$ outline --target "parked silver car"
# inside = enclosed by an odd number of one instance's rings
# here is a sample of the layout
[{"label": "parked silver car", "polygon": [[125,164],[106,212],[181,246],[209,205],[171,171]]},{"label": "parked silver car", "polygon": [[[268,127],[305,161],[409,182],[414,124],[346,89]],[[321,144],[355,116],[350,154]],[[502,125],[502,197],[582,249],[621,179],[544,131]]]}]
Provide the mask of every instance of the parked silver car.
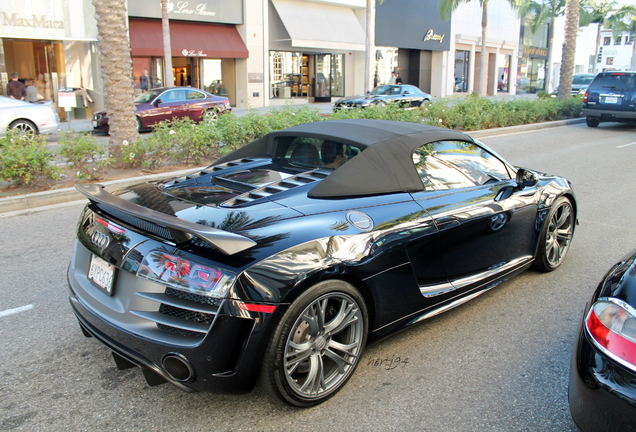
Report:
[{"label": "parked silver car", "polygon": [[5,136],[8,129],[16,129],[26,134],[45,134],[57,132],[59,128],[59,117],[52,105],[52,101],[41,101],[34,103],[30,103],[3,96],[0,96],[0,137]]}]

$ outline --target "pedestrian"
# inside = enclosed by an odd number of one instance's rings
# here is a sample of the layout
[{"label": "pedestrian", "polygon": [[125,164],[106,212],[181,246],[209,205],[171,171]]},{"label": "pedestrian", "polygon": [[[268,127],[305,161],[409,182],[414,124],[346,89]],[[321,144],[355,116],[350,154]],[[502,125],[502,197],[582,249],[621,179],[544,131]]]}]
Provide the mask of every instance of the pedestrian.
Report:
[{"label": "pedestrian", "polygon": [[391,76],[388,83],[390,85],[395,85],[396,83],[396,74],[393,70],[391,73]]},{"label": "pedestrian", "polygon": [[152,78],[149,73],[148,68],[143,68],[143,72],[139,79],[142,92],[146,92],[147,91],[151,88],[153,87],[153,83]]},{"label": "pedestrian", "polygon": [[33,80],[29,79],[25,81],[26,93],[26,97],[25,101],[32,103],[34,103],[38,101],[39,100],[43,99],[38,90],[33,84]]},{"label": "pedestrian", "polygon": [[397,73],[397,74],[395,82],[396,85],[400,85],[403,84],[402,77],[401,79],[400,73]]},{"label": "pedestrian", "polygon": [[18,81],[18,73],[14,71],[11,75],[11,81],[7,85],[7,95],[11,98],[21,100],[25,100],[27,94],[25,85],[22,82]]}]

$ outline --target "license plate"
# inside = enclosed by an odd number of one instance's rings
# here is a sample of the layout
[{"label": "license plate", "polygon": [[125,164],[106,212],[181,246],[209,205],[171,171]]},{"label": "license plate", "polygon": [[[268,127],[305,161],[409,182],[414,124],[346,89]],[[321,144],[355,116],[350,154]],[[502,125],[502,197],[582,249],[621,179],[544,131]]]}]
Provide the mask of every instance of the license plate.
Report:
[{"label": "license plate", "polygon": [[605,99],[605,103],[612,104],[614,104],[618,103],[618,98],[616,97],[606,97]]},{"label": "license plate", "polygon": [[113,295],[113,286],[115,267],[106,261],[92,254],[88,274],[88,279],[98,287],[111,296]]}]

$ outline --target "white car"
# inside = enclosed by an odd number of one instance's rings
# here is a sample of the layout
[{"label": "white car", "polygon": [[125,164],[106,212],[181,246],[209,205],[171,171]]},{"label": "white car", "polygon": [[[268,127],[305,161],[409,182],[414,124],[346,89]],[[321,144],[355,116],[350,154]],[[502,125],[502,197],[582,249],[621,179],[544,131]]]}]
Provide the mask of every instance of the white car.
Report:
[{"label": "white car", "polygon": [[30,103],[0,95],[0,137],[5,136],[8,129],[16,129],[26,134],[43,134],[54,133],[59,130],[59,117],[51,105],[53,101],[41,101],[34,103]]}]

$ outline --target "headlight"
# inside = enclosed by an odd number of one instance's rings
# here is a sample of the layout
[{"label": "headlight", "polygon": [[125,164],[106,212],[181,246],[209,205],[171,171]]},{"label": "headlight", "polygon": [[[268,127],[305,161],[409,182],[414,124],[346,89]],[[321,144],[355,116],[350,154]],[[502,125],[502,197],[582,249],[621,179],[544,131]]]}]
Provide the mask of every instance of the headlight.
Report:
[{"label": "headlight", "polygon": [[598,348],[612,359],[631,369],[636,369],[636,311],[630,306],[621,300],[611,298],[600,300],[593,305],[586,319],[586,328],[594,343]]},{"label": "headlight", "polygon": [[178,252],[170,254],[160,250],[153,250],[146,255],[136,275],[176,289],[210,297],[224,298],[235,280],[235,275],[231,273],[199,263],[183,256]]}]

